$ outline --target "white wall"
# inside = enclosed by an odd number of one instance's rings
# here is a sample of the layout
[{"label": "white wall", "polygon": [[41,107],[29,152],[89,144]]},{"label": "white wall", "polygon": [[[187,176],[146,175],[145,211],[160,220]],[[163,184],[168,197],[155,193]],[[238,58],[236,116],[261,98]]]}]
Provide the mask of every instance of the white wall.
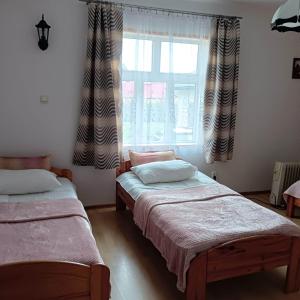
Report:
[{"label": "white wall", "polygon": [[[85,53],[85,36],[87,25],[87,7],[76,0],[1,0],[0,7],[0,155],[32,155],[51,152],[55,166],[72,168],[81,200],[87,205],[112,203],[114,199],[114,171],[102,171],[87,167],[72,167],[72,154],[79,113],[80,91]],[[265,190],[270,188],[274,160],[300,160],[300,150],[299,120],[300,112],[300,81],[291,79],[292,57],[300,57],[300,34],[271,32],[269,22],[275,9],[272,5],[225,4],[176,1],[151,1],[151,5],[181,9],[243,16],[241,30],[240,84],[234,161],[207,166],[200,157],[193,157],[192,161],[209,174],[211,170],[217,170],[218,180],[239,191]],[[42,52],[37,46],[37,38],[34,26],[40,19],[42,12],[51,27],[49,50]],[[39,95],[49,95],[49,104],[43,104],[39,102]],[[149,4],[149,1],[130,1],[135,3]]]}]

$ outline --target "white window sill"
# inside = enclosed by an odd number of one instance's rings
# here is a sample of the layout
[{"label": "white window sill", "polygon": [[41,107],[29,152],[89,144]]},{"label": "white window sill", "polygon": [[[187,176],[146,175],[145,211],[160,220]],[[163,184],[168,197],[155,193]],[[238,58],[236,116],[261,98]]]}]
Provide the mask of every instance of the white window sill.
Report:
[{"label": "white window sill", "polygon": [[191,147],[198,146],[201,144],[193,143],[182,143],[178,144],[136,144],[138,145],[125,144],[124,143],[123,148],[138,147],[146,147],[153,148],[158,147],[156,148],[162,147],[160,148],[167,147]]}]

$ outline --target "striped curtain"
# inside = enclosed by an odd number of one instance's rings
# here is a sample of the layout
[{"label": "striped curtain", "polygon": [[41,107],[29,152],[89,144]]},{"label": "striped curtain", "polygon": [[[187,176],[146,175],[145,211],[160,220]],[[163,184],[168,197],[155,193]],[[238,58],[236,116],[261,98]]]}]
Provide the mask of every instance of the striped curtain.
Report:
[{"label": "striped curtain", "polygon": [[108,4],[90,4],[88,15],[88,28],[87,51],[86,64],[83,83],[79,126],[78,128],[73,160],[74,165],[87,166],[94,166],[98,169],[112,169],[118,167],[120,162],[119,145],[121,138],[120,121],[121,111],[121,96],[120,87],[121,81],[120,77],[122,45],[123,23],[123,14],[121,8]]},{"label": "striped curtain", "polygon": [[213,29],[210,44],[210,54],[207,76],[207,80],[204,101],[204,147],[205,159],[207,163],[212,163],[215,161],[222,161],[231,160],[233,155],[234,137],[238,88],[239,59],[240,39],[240,23],[238,19],[217,19],[213,21]]}]

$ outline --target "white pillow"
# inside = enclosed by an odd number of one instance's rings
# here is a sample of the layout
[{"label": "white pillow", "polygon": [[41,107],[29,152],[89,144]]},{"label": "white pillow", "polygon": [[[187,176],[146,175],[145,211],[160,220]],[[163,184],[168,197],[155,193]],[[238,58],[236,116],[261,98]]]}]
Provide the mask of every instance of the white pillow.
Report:
[{"label": "white pillow", "polygon": [[185,180],[195,175],[197,168],[191,164],[187,162],[180,160],[171,160],[169,161],[157,162],[153,162],[136,166],[131,168],[135,175],[137,175],[141,181],[145,184],[163,182],[173,182]]},{"label": "white pillow", "polygon": [[50,191],[60,186],[60,182],[56,179],[56,175],[46,170],[38,169],[16,170],[5,170],[1,169],[0,172],[0,194],[4,195],[19,194],[23,194],[38,193],[43,192]]}]

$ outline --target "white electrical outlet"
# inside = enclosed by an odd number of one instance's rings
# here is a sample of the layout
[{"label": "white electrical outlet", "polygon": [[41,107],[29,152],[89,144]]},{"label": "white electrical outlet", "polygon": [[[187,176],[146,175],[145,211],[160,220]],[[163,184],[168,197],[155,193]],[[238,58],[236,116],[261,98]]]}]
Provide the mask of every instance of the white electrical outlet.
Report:
[{"label": "white electrical outlet", "polygon": [[43,103],[48,103],[49,99],[50,98],[46,95],[41,95],[40,98],[40,102]]}]

